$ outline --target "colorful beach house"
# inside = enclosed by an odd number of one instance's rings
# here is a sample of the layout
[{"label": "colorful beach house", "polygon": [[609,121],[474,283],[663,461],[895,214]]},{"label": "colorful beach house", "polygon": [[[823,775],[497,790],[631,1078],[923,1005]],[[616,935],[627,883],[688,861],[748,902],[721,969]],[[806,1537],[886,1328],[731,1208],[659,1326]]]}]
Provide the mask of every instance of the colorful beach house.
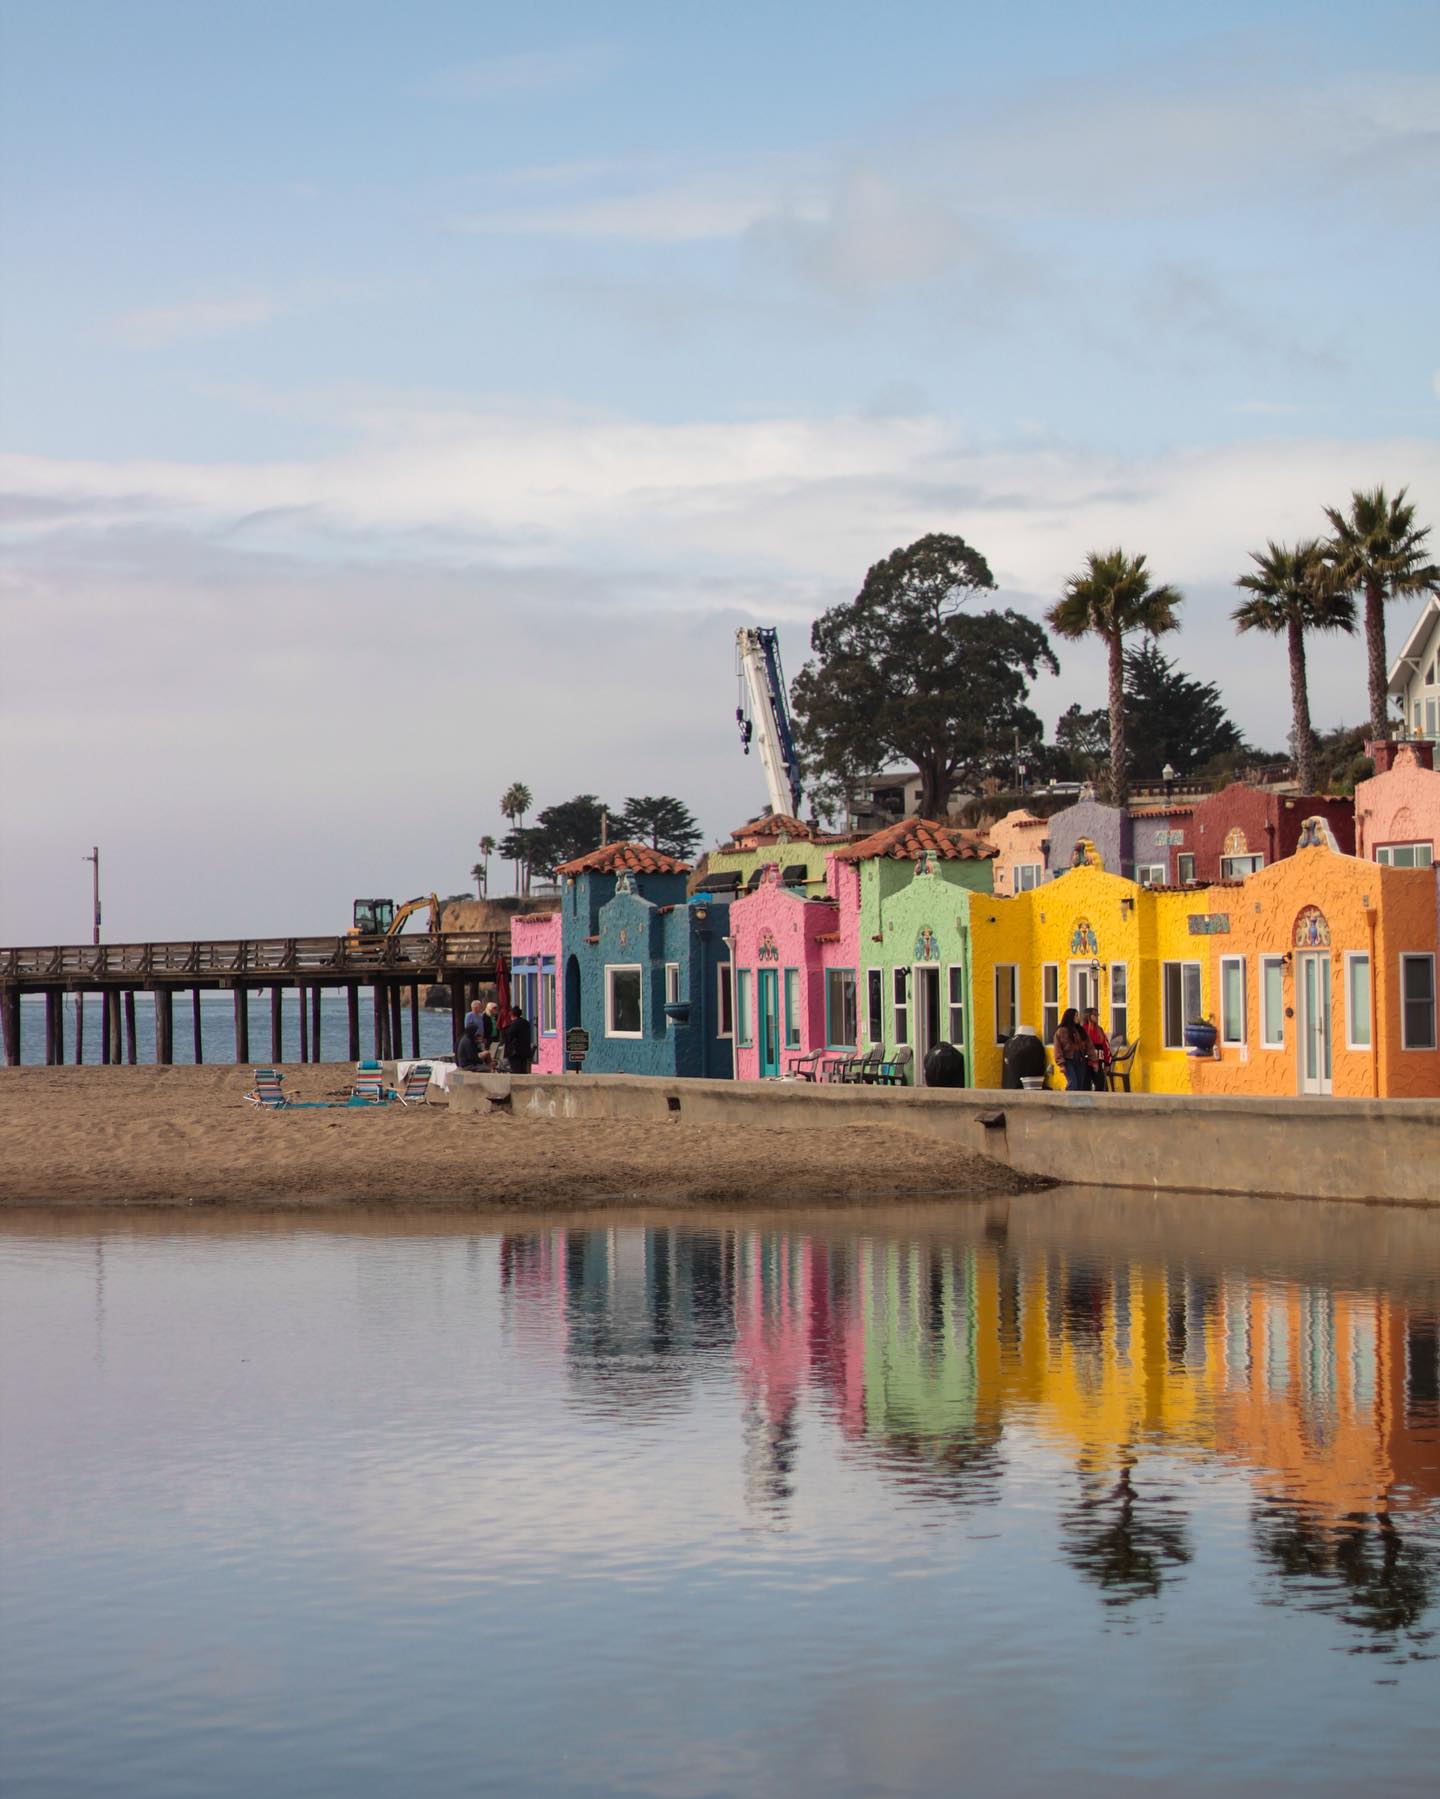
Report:
[{"label": "colorful beach house", "polygon": [[784,885],[822,895],[827,887],[826,865],[830,852],[854,840],[851,836],[827,834],[791,815],[766,813],[737,828],[726,843],[707,853],[703,866],[691,880],[692,889],[709,891],[717,898],[722,899],[757,888],[766,869],[777,867]]},{"label": "colorful beach house", "polygon": [[1193,874],[1182,877],[1204,883],[1242,878],[1294,854],[1307,819],[1319,816],[1327,822],[1342,853],[1354,852],[1354,810],[1350,800],[1315,795],[1283,794],[1237,782],[1195,803],[1180,846],[1193,860]]},{"label": "colorful beach house", "polygon": [[643,844],[626,842],[605,846],[562,866],[556,873],[562,884],[561,915],[565,1026],[587,1031],[586,1073],[729,1077],[732,1073],[727,905],[702,894],[687,900],[688,865]]},{"label": "colorful beach house", "polygon": [[835,886],[846,893],[848,930],[842,933],[842,907],[838,891],[811,897],[801,888],[783,883],[781,867],[771,863],[757,886],[729,906],[734,992],[734,1073],[740,1080],[768,1079],[787,1072],[797,1058],[830,1048],[832,1035],[854,1047],[855,987],[858,879],[852,871]]},{"label": "colorful beach house", "polygon": [[996,852],[992,865],[992,881],[994,894],[1006,897],[1043,884],[1047,874],[1046,857],[1049,845],[1049,821],[1022,808],[1010,812],[989,827],[988,834]]},{"label": "colorful beach house", "polygon": [[1429,743],[1399,744],[1378,741],[1368,746],[1376,765],[1375,777],[1357,784],[1355,794],[1356,854],[1363,859],[1394,867],[1428,867],[1440,862],[1440,773],[1433,769],[1433,745]]},{"label": "colorful beach house", "polygon": [[533,1072],[547,1074],[563,1072],[565,1066],[563,1045],[565,1024],[560,975],[563,960],[561,912],[522,914],[512,918],[510,929],[511,951],[510,986],[512,1001],[520,1006],[533,1027],[535,1046]]},{"label": "colorful beach house", "polygon": [[1195,944],[1215,1006],[1218,1059],[1202,1058],[1192,1064],[1194,1092],[1403,1098],[1440,1096],[1440,1040],[1437,1036],[1437,890],[1435,870],[1382,865],[1343,854],[1323,819],[1308,820],[1295,854],[1250,876],[1237,888],[1209,890],[1209,930]]}]

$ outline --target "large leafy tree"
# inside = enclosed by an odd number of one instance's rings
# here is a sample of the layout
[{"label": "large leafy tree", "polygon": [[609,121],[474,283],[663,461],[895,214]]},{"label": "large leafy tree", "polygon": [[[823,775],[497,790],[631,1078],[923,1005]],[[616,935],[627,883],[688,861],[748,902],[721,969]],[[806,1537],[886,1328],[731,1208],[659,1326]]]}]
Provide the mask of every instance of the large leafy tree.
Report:
[{"label": "large leafy tree", "polygon": [[1228,717],[1218,686],[1187,676],[1148,638],[1141,645],[1124,653],[1124,683],[1125,736],[1130,769],[1138,775],[1154,779],[1168,763],[1182,774],[1194,772],[1213,760],[1244,749],[1242,734]]},{"label": "large leafy tree", "polygon": [[[512,830],[501,848],[502,855],[513,862],[515,867],[515,891],[520,892],[523,859],[512,853],[514,838],[523,825],[524,818],[533,803],[533,796],[530,789],[523,782],[515,782],[510,785],[501,796],[499,804],[502,815],[511,822]],[[506,848],[506,844],[510,844],[512,848]]]},{"label": "large leafy tree", "polygon": [[1071,705],[1056,723],[1054,744],[1064,773],[1068,778],[1091,779],[1109,754],[1109,715],[1104,707],[1085,712],[1077,702]]},{"label": "large leafy tree", "polygon": [[530,869],[552,877],[561,864],[586,854],[600,846],[608,809],[594,794],[581,794],[569,800],[543,809],[537,816],[534,826],[518,834],[525,840],[526,860]]},{"label": "large leafy tree", "polygon": [[1048,622],[1059,635],[1073,640],[1092,635],[1103,638],[1108,648],[1110,756],[1110,797],[1115,804],[1123,804],[1128,796],[1125,699],[1125,637],[1141,631],[1153,637],[1178,628],[1177,610],[1184,597],[1173,586],[1153,584],[1144,555],[1131,557],[1118,548],[1089,555],[1084,568],[1067,582],[1063,596],[1048,613]]},{"label": "large leafy tree", "polygon": [[1255,569],[1239,577],[1235,584],[1249,596],[1231,613],[1239,632],[1257,630],[1277,635],[1283,632],[1287,641],[1297,777],[1301,793],[1315,793],[1316,770],[1315,743],[1309,708],[1305,637],[1311,631],[1354,631],[1356,610],[1350,593],[1336,588],[1329,579],[1321,543],[1310,539],[1291,548],[1269,541],[1264,552],[1250,552]]},{"label": "large leafy tree", "polygon": [[813,789],[823,794],[847,787],[860,775],[903,760],[912,763],[921,776],[920,810],[928,817],[943,817],[950,792],[961,780],[978,778],[992,758],[995,743],[1010,741],[1017,726],[1026,742],[1040,735],[1040,722],[1024,703],[1041,666],[1059,672],[1046,633],[1015,611],[976,613],[965,608],[980,593],[994,590],[993,576],[982,555],[957,535],[931,534],[872,566],[856,598],[828,610],[811,628],[812,658],[793,683],[792,700],[800,746]]},{"label": "large leafy tree", "polygon": [[1325,556],[1337,586],[1347,592],[1364,595],[1371,731],[1376,740],[1388,737],[1388,672],[1384,607],[1387,599],[1440,590],[1440,568],[1427,559],[1425,547],[1430,528],[1416,528],[1414,504],[1407,502],[1405,487],[1390,498],[1383,487],[1352,493],[1348,512],[1326,508],[1333,535],[1325,546]]},{"label": "large leafy tree", "polygon": [[702,833],[689,809],[678,799],[671,796],[644,796],[627,798],[625,809],[616,826],[617,833],[633,840],[647,842],[654,849],[681,859],[689,859],[701,840]]}]

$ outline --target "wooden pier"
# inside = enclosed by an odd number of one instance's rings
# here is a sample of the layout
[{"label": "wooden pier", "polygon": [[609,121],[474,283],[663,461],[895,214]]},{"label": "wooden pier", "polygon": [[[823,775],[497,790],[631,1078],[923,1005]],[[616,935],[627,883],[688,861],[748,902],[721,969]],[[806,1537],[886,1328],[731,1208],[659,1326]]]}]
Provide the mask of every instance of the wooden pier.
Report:
[{"label": "wooden pier", "polygon": [[[456,1037],[471,1000],[495,978],[498,957],[509,954],[508,932],[409,934],[355,941],[346,936],[40,947],[0,949],[0,1015],[6,1064],[21,1064],[21,996],[45,996],[45,1063],[64,1062],[64,999],[68,994],[101,996],[101,1061],[136,1063],[136,995],[143,992],[154,998],[156,1061],[174,1063],[177,1000],[188,994],[194,1062],[203,1062],[201,992],[219,989],[234,994],[234,1060],[251,1061],[250,997],[269,992],[269,1061],[284,1062],[281,995],[288,987],[299,993],[297,1061],[320,1061],[321,996],[327,989],[346,993],[350,1060],[361,1057],[359,992],[364,986],[374,989],[372,1054],[383,1059],[404,1054],[404,1018],[408,1009],[411,1054],[418,1057],[421,989],[437,983],[448,987]],[[83,1057],[83,1035],[76,1029],[75,1061]]]}]

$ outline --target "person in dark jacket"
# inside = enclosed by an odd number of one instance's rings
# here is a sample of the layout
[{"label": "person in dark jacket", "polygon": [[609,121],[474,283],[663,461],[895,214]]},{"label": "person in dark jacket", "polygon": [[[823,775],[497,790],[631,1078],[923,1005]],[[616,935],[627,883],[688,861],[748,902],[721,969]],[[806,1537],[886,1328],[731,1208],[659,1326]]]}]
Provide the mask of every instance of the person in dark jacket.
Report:
[{"label": "person in dark jacket", "polygon": [[503,1055],[509,1072],[516,1074],[527,1074],[530,1070],[533,1054],[533,1037],[531,1024],[517,1007],[509,1023],[502,1032],[501,1039]]},{"label": "person in dark jacket", "polygon": [[478,1070],[482,1065],[482,1058],[478,1043],[478,1032],[470,1029],[468,1025],[462,1031],[456,1046],[455,1062],[457,1069],[473,1071]]},{"label": "person in dark jacket", "polygon": [[1056,1066],[1065,1076],[1067,1091],[1086,1091],[1090,1089],[1091,1046],[1081,1024],[1077,1010],[1072,1007],[1065,1011],[1054,1036],[1053,1047]]}]

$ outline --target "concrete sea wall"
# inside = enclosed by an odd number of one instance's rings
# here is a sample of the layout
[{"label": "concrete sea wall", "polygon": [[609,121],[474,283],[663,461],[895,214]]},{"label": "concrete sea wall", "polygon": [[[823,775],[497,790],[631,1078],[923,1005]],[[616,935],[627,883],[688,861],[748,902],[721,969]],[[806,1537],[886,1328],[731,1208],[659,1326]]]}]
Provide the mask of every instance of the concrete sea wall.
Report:
[{"label": "concrete sea wall", "polygon": [[498,1102],[535,1117],[646,1119],[674,1117],[701,1123],[791,1129],[874,1122],[935,1135],[965,1151],[984,1153],[1021,1171],[1078,1185],[1249,1196],[1440,1205],[1440,1100],[1351,1100],[822,1087],[790,1082],[761,1083],[603,1076],[522,1077],[465,1075],[452,1084],[449,1103],[458,1110],[487,1110]]}]

